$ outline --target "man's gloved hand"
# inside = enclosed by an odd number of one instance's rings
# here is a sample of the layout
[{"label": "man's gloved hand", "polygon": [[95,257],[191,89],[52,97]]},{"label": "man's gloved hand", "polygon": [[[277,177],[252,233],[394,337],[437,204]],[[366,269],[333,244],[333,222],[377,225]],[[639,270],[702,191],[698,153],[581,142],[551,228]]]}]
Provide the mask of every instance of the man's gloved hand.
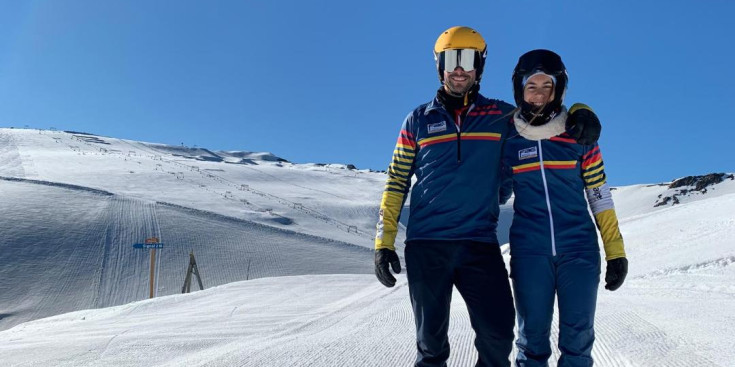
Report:
[{"label": "man's gloved hand", "polygon": [[569,135],[576,140],[578,144],[585,145],[591,145],[597,142],[600,136],[602,127],[598,118],[591,108],[581,103],[576,103],[569,109],[569,113],[566,122],[566,130]]},{"label": "man's gloved hand", "polygon": [[379,281],[386,287],[394,287],[396,280],[389,270],[389,263],[396,275],[401,272],[401,267],[399,258],[396,252],[386,248],[375,250],[375,273]]},{"label": "man's gloved hand", "polygon": [[605,279],[606,284],[605,288],[611,291],[617,290],[623,283],[626,277],[628,270],[628,263],[627,259],[623,257],[624,258],[618,258],[607,261],[607,267]]}]

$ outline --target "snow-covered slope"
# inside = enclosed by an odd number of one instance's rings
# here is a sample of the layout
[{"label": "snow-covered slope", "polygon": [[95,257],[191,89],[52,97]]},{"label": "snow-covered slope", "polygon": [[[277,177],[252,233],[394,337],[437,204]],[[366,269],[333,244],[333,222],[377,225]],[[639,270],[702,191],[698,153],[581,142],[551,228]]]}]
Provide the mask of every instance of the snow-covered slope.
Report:
[{"label": "snow-covered slope", "polygon": [[199,209],[286,229],[321,236],[328,232],[332,239],[370,247],[385,175],[364,170],[352,170],[343,165],[291,164],[269,153],[229,152],[213,152],[207,149],[170,146],[58,131],[0,129],[0,176],[22,178],[69,184],[106,191],[129,198],[168,203]]},{"label": "snow-covered slope", "polygon": [[0,129],[0,271],[0,330],[34,319],[82,309],[119,305],[148,297],[149,252],[131,247],[153,236],[160,238],[165,247],[158,252],[158,295],[180,294],[189,261],[189,253],[193,251],[206,288],[240,280],[274,276],[335,273],[372,273],[372,238],[384,174],[347,169],[344,165],[291,164],[269,153],[228,152],[136,142],[77,133],[32,130]]},{"label": "snow-covered slope", "polygon": [[[273,155],[211,151],[45,131],[0,129],[0,226],[0,319],[0,354],[4,365],[116,366],[120,365],[295,366],[383,366],[410,365],[415,355],[413,322],[405,278],[402,274],[396,287],[388,290],[375,281],[372,271],[372,229],[385,175],[348,169],[343,165],[291,164]],[[625,285],[617,292],[600,291],[597,314],[596,366],[729,366],[735,358],[735,339],[730,332],[735,324],[735,179],[724,174],[721,181],[700,188],[695,181],[619,187],[613,193],[630,263],[630,273]],[[474,366],[473,336],[462,297],[454,295],[450,330],[451,366]],[[168,246],[161,251],[159,299],[143,300],[147,295],[148,254],[130,245],[154,234]],[[191,249],[195,254],[207,289],[184,295],[179,294]],[[500,231],[506,233],[512,209],[504,206]]]}]

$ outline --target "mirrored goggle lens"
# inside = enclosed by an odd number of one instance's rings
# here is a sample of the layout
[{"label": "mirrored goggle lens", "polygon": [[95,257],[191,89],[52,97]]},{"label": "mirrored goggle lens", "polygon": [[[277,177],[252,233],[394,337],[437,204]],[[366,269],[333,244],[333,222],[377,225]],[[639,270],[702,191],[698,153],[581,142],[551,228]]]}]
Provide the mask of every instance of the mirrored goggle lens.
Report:
[{"label": "mirrored goggle lens", "polygon": [[440,53],[440,64],[443,70],[449,72],[454,71],[457,67],[461,67],[464,71],[468,72],[474,70],[476,67],[476,59],[477,51],[472,49],[449,49],[451,50],[446,50]]}]

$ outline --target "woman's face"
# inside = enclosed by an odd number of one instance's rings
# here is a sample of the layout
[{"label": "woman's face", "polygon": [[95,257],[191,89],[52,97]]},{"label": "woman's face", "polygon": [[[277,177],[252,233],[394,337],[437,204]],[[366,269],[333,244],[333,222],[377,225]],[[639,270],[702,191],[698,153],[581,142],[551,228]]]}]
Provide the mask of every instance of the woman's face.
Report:
[{"label": "woman's face", "polygon": [[552,78],[550,76],[543,74],[535,74],[528,79],[524,88],[524,100],[528,103],[537,108],[539,108],[554,100],[554,86]]}]

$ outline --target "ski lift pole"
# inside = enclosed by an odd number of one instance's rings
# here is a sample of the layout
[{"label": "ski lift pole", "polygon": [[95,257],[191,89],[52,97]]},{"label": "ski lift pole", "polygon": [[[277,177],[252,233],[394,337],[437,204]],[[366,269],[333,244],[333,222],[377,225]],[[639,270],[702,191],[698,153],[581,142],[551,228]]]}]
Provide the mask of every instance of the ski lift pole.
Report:
[{"label": "ski lift pole", "polygon": [[196,276],[201,291],[204,289],[203,285],[194,256],[193,251],[190,251],[190,261],[188,267],[187,272],[182,290],[182,293],[189,293],[191,288],[191,280],[192,274]]}]

